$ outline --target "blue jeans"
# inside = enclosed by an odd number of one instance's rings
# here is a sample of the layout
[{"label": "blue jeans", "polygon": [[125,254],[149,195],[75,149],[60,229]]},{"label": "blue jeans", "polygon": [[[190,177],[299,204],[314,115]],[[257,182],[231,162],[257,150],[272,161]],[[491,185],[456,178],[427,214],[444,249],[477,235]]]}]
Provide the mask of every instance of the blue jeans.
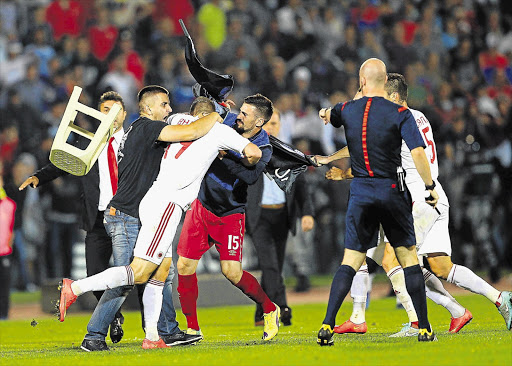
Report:
[{"label": "blue jeans", "polygon": [[[114,266],[125,266],[131,263],[133,256],[133,252],[140,227],[140,220],[117,210],[115,216],[109,215],[109,210],[105,210],[104,223],[108,235],[112,238]],[[123,303],[133,286],[124,286],[106,290],[97,305],[88,324],[85,339],[105,340],[110,323],[114,320],[116,313]],[[179,331],[178,324],[172,298],[172,283],[174,276],[174,268],[171,267],[163,289],[163,300],[162,309],[158,323],[158,331],[161,336],[173,335]]]}]

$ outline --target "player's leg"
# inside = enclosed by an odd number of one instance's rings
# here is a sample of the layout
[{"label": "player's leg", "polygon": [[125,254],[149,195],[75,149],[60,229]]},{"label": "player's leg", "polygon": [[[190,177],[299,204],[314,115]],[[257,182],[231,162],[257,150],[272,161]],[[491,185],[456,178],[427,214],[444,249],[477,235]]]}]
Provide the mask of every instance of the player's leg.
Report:
[{"label": "player's leg", "polygon": [[177,288],[181,305],[181,309],[187,320],[187,326],[189,330],[199,332],[200,328],[198,324],[197,311],[197,305],[198,289],[196,271],[199,261],[199,260],[187,258],[180,255],[177,263],[178,275],[178,288]]},{"label": "player's leg", "polygon": [[384,256],[382,263],[382,266],[391,283],[397,299],[402,305],[406,311],[409,321],[399,332],[391,335],[391,337],[418,336],[418,318],[412,302],[412,300],[407,291],[405,280],[404,272],[397,259],[394,250],[385,238],[386,242]]},{"label": "player's leg", "polygon": [[[95,309],[87,326],[87,333],[84,338],[81,348],[87,351],[91,351],[108,350],[105,339],[110,324],[114,321],[116,312],[119,310],[127,295],[134,286],[123,286],[105,291]],[[140,226],[139,219],[123,213],[117,210],[107,210],[104,216],[104,225],[106,232],[111,240],[111,245],[114,263],[114,266],[128,266],[131,261]]]},{"label": "player's leg", "polygon": [[276,336],[279,328],[280,310],[279,306],[272,302],[253,275],[248,272],[242,270],[241,261],[227,260],[223,260],[224,255],[222,251],[219,251],[221,256],[221,260],[220,260],[222,272],[226,278],[252,300],[261,306],[263,310],[264,324],[263,336],[262,339],[266,341],[270,340]]},{"label": "player's leg", "polygon": [[205,252],[209,249],[208,236],[208,228],[206,222],[210,213],[202,206],[197,198],[192,204],[190,209],[186,214],[177,248],[177,252],[179,256],[177,264],[178,274],[178,290],[182,311],[186,317],[188,326],[187,333],[194,333],[201,335],[200,328],[198,324],[197,311],[198,286],[197,281],[196,270],[200,259]]},{"label": "player's leg", "polygon": [[440,215],[434,226],[433,226],[420,249],[420,253],[426,254],[430,267],[435,275],[457,285],[457,286],[487,297],[490,301],[496,305],[500,313],[504,318],[508,329],[512,328],[512,303],[510,299],[510,292],[501,292],[493,287],[467,267],[459,265],[453,264],[451,260],[451,245],[448,226],[449,220],[449,207],[440,205]]},{"label": "player's leg", "polygon": [[350,318],[342,324],[333,328],[333,332],[340,334],[350,333],[363,334],[367,332],[367,326],[365,320],[365,315],[367,295],[369,288],[369,282],[368,265],[364,262],[354,276],[350,290],[350,294],[353,300],[353,309]]},{"label": "player's leg", "polygon": [[504,318],[508,330],[512,329],[512,306],[511,293],[507,291],[501,292],[492,286],[465,266],[453,264],[450,257],[442,253],[431,253],[427,259],[432,270],[436,275],[459,287],[484,296],[494,303],[500,313]]}]

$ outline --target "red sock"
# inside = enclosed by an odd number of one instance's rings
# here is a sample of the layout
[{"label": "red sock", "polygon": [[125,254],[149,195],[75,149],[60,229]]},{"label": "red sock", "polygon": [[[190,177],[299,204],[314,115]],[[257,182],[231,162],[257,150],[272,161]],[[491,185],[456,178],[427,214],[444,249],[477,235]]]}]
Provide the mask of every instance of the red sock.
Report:
[{"label": "red sock", "polygon": [[243,274],[240,280],[235,286],[237,287],[245,294],[254,301],[262,306],[264,313],[268,313],[276,310],[276,307],[271,301],[261,287],[256,278],[249,273],[243,270]]},{"label": "red sock", "polygon": [[196,330],[200,329],[198,324],[197,313],[197,300],[198,294],[197,277],[195,273],[191,275],[182,275],[178,274],[178,286],[177,290],[178,292],[183,314],[186,316],[187,320],[188,328]]}]

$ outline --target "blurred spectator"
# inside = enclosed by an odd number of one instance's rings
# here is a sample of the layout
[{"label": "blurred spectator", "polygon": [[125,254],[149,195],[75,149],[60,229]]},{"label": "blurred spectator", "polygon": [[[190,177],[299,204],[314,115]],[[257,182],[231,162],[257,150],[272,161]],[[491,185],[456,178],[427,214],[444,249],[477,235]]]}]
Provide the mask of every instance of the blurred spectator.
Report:
[{"label": "blurred spectator", "polygon": [[144,64],[138,52],[134,49],[133,36],[130,31],[123,31],[120,36],[119,46],[120,52],[126,56],[126,70],[134,76],[137,81],[139,89],[142,88],[144,81],[145,69]]},{"label": "blurred spectator", "polygon": [[463,38],[460,42],[460,46],[456,49],[451,58],[451,63],[450,67],[451,73],[451,81],[456,89],[463,93],[471,93],[474,89],[480,80],[479,75],[479,71],[471,41],[469,38]]},{"label": "blurred spectator", "polygon": [[87,37],[82,36],[76,39],[76,50],[71,61],[70,67],[75,68],[80,67],[82,70],[82,77],[83,83],[82,87],[86,89],[88,93],[95,97],[94,93],[98,82],[100,78],[106,71],[106,67],[92,55],[89,42]]},{"label": "blurred spectator", "polygon": [[83,16],[84,14],[83,8],[80,1],[75,0],[53,0],[48,6],[46,10],[46,21],[52,26],[54,39],[58,41],[60,40],[62,36],[66,34],[75,37],[79,36],[83,31],[85,20]]},{"label": "blurred spectator", "polygon": [[38,28],[34,30],[33,40],[32,38],[33,43],[30,43],[25,49],[25,53],[33,53],[37,58],[39,66],[39,74],[43,77],[48,77],[49,75],[48,64],[49,60],[53,58],[56,54],[55,50],[49,43],[46,38],[45,32],[45,28]]},{"label": "blurred spectator", "polygon": [[96,14],[96,24],[90,27],[88,33],[88,37],[91,47],[91,51],[94,57],[100,61],[104,61],[109,55],[115,46],[119,32],[118,28],[111,23],[109,10],[104,6],[98,6]]},{"label": "blurred spectator", "polygon": [[163,18],[168,18],[172,21],[173,25],[174,35],[179,36],[183,35],[183,32],[179,23],[179,19],[182,19],[187,26],[190,23],[194,14],[194,9],[192,5],[190,0],[171,1],[165,0],[156,0],[154,7],[154,17],[157,21]]},{"label": "blurred spectator", "polygon": [[51,96],[51,91],[48,85],[41,80],[39,72],[39,67],[37,63],[32,63],[27,66],[25,78],[16,85],[15,87],[23,103],[29,104],[39,111],[46,111],[48,107],[48,102]]},{"label": "blurred spectator", "polygon": [[8,318],[10,302],[11,276],[11,272],[12,250],[14,237],[13,233],[16,205],[16,204],[12,199],[8,197],[4,189],[3,172],[3,166],[1,158],[0,161],[0,281],[2,285],[0,288],[0,320],[4,320]]},{"label": "blurred spectator", "polygon": [[31,155],[27,153],[22,153],[16,160],[13,166],[11,175],[6,179],[5,186],[5,190],[7,194],[16,204],[17,209],[15,214],[14,233],[13,259],[15,262],[15,272],[17,275],[17,282],[14,286],[23,291],[34,291],[35,287],[34,283],[35,279],[35,275],[33,271],[35,256],[31,256],[31,260],[29,260],[29,250],[33,255],[34,251],[28,246],[22,230],[24,206],[27,195],[27,191],[19,191],[18,187],[25,179],[29,177],[32,171],[37,168],[35,158]]},{"label": "blurred spectator", "polygon": [[0,85],[7,87],[12,85],[22,80],[25,76],[26,70],[29,63],[34,62],[35,56],[31,54],[22,54],[23,50],[23,46],[21,42],[15,41],[10,41],[7,46],[7,60],[3,62],[0,68]]},{"label": "blurred spectator", "polygon": [[512,81],[511,67],[508,59],[505,55],[501,54],[497,51],[497,39],[494,37],[490,37],[487,42],[487,50],[480,52],[479,57],[479,63],[480,69],[485,79],[488,84],[492,84],[497,70],[501,69],[504,70],[509,81]]},{"label": "blurred spectator", "polygon": [[123,97],[128,115],[135,113],[138,111],[136,96],[139,89],[137,81],[133,74],[127,71],[127,56],[124,54],[120,54],[113,58],[111,65],[111,69],[103,76],[99,82],[97,90],[98,93],[102,93],[109,90],[115,90]]},{"label": "blurred spectator", "polygon": [[334,53],[343,61],[350,59],[351,60],[359,64],[358,44],[356,28],[352,25],[347,25],[345,32],[345,37],[344,42]]},{"label": "blurred spectator", "polygon": [[294,35],[297,29],[297,21],[300,17],[303,21],[307,16],[307,14],[301,0],[288,0],[286,5],[278,10],[276,13],[276,15],[280,31],[286,34],[290,35]]},{"label": "blurred spectator", "polygon": [[373,57],[381,59],[384,63],[388,63],[388,57],[386,52],[384,48],[380,42],[378,42],[376,37],[372,30],[366,29],[363,33],[363,42],[362,47],[359,48],[358,52],[360,63],[361,63],[368,59]]},{"label": "blurred spectator", "polygon": [[214,50],[220,49],[226,37],[226,29],[227,27],[225,11],[220,6],[221,0],[213,0],[201,6],[197,15],[197,19],[203,27],[203,33],[206,40],[210,47]]},{"label": "blurred spectator", "polygon": [[27,44],[31,42],[35,37],[35,33],[38,31],[42,31],[44,40],[43,43],[50,45],[53,45],[54,40],[53,35],[53,30],[50,24],[46,20],[46,10],[44,6],[38,6],[32,11],[32,15],[31,20],[28,24],[28,28],[24,43]]}]

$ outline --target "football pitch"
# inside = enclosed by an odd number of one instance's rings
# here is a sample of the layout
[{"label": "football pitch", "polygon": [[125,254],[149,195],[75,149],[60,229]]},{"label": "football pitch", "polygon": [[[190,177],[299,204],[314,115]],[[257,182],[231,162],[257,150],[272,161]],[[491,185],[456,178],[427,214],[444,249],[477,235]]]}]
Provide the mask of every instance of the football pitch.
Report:
[{"label": "football pitch", "polygon": [[[108,340],[110,352],[89,353],[81,351],[79,347],[85,333],[89,315],[70,313],[63,324],[55,318],[36,319],[37,325],[31,326],[32,319],[0,321],[0,365],[174,365],[362,365],[512,365],[512,331],[507,330],[503,319],[493,305],[482,296],[467,295],[457,297],[458,301],[473,313],[474,320],[457,334],[447,334],[450,321],[449,312],[429,300],[429,318],[440,341],[429,343],[418,343],[416,338],[388,338],[389,334],[398,331],[406,320],[405,311],[396,309],[394,298],[373,299],[367,312],[368,333],[364,335],[335,335],[335,344],[331,347],[319,347],[316,343],[316,335],[324,316],[326,304],[294,305],[293,310],[292,326],[281,326],[279,334],[274,340],[265,343],[261,340],[262,328],[253,327],[254,308],[250,306],[238,306],[198,309],[199,319],[205,338],[199,345],[146,351],[141,349],[143,334],[140,324],[140,314],[136,312],[125,312],[124,339],[115,346]],[[348,302],[343,304],[337,319],[338,324],[349,318],[352,304]],[[186,326],[185,318],[178,309],[178,319],[182,328]]]}]

